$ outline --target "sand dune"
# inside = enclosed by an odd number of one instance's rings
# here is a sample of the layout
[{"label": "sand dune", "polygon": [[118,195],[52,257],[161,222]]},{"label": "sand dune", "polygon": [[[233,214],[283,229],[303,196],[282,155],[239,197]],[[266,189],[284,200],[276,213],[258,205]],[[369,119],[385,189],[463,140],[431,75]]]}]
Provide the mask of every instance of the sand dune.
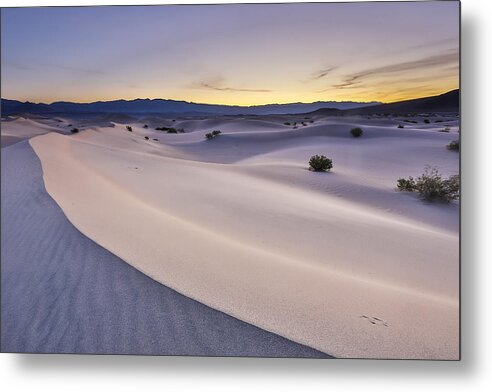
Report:
[{"label": "sand dune", "polygon": [[3,352],[133,354],[174,355],[222,355],[285,357],[327,357],[321,353],[260,329],[219,312],[179,294],[144,275],[86,237],[73,227],[56,204],[45,191],[40,163],[27,141],[2,150],[2,247],[2,296],[1,339]]},{"label": "sand dune", "polygon": [[[338,357],[454,359],[458,357],[458,212],[456,205],[427,205],[411,195],[393,192],[396,177],[421,174],[424,163],[436,165],[446,174],[458,172],[458,157],[443,146],[457,135],[437,132],[434,125],[396,129],[395,121],[390,126],[362,120],[366,133],[362,139],[352,139],[347,133],[355,119],[319,120],[300,129],[291,129],[277,118],[262,121],[209,119],[200,127],[195,119],[193,133],[189,122],[185,134],[169,135],[134,124],[134,132],[127,132],[121,124],[113,128],[95,128],[74,136],[50,134],[30,139],[42,163],[46,188],[75,226],[90,238],[154,279],[198,301],[267,330]],[[306,171],[306,161],[317,152],[334,157],[334,173],[319,174]],[[204,141],[203,134],[219,126],[225,134],[212,141]]]}]

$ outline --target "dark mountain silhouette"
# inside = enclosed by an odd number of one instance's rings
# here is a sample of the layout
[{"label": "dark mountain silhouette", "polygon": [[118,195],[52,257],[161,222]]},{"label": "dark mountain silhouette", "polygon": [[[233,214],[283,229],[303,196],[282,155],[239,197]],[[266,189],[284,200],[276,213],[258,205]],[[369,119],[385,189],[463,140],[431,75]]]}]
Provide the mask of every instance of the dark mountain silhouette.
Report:
[{"label": "dark mountain silhouette", "polygon": [[308,114],[338,115],[354,115],[399,113],[403,114],[412,113],[445,112],[459,112],[460,103],[460,91],[456,89],[440,95],[403,101],[385,104],[381,104],[368,107],[358,108],[340,111],[334,111],[331,109],[320,109]]},{"label": "dark mountain silhouette", "polygon": [[201,104],[189,102],[160,99],[137,99],[129,101],[123,100],[87,103],[57,102],[50,104],[23,102],[13,100],[1,99],[2,115],[29,114],[94,114],[111,113],[115,114],[122,113],[130,115],[149,114],[192,115],[258,115],[303,113],[321,108],[351,109],[380,104],[376,102],[325,102],[303,103],[275,104],[252,106],[235,106],[208,104]]}]

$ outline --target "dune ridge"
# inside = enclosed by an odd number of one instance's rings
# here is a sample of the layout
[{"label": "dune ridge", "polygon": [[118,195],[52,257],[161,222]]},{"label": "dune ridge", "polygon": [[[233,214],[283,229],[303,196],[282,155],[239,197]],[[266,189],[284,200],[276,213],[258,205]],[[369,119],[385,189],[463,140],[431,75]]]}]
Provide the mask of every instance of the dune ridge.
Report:
[{"label": "dune ridge", "polygon": [[1,240],[1,351],[6,352],[166,355],[180,355],[290,357],[325,358],[324,354],[267,332],[217,311],[182,295],[148,277],[83,235],[68,221],[60,208],[47,193],[43,184],[41,163],[27,141],[1,150],[2,189]]}]

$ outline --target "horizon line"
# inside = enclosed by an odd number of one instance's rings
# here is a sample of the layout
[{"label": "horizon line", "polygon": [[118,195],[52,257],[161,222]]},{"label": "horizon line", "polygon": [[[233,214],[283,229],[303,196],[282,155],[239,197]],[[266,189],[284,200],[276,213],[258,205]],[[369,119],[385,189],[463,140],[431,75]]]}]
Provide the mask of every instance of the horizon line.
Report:
[{"label": "horizon line", "polygon": [[131,102],[138,100],[145,100],[150,101],[159,100],[179,102],[201,105],[213,105],[217,106],[240,107],[246,108],[273,105],[309,104],[322,103],[328,102],[333,103],[347,103],[370,104],[374,103],[383,104],[407,101],[417,99],[442,95],[460,89],[456,88],[431,95],[419,95],[414,97],[401,100],[387,101],[357,101],[345,100],[341,101],[331,100],[321,100],[308,102],[296,101],[295,102],[279,103],[273,102],[264,104],[248,105],[231,104],[221,103],[195,102],[182,99],[160,98],[157,97],[153,98],[143,98],[139,97],[130,99],[125,99],[121,98],[109,100],[79,101],[60,100],[48,102],[24,100],[8,98],[1,97],[0,99],[15,101],[23,103],[42,104],[49,105],[57,103],[89,104],[98,103],[105,103],[119,101]]}]

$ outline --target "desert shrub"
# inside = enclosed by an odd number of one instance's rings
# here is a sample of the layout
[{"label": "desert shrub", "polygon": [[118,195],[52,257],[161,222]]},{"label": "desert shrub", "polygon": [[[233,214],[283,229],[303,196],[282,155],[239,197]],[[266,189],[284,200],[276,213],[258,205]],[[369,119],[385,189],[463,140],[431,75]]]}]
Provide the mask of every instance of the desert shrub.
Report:
[{"label": "desert shrub", "polygon": [[411,176],[407,179],[401,178],[397,181],[397,189],[400,191],[414,191],[418,192],[421,198],[427,201],[439,201],[448,202],[460,198],[460,179],[458,175],[451,176],[447,179],[443,178],[436,168],[433,168],[426,166],[424,173],[415,180]]},{"label": "desert shrub", "polygon": [[399,123],[398,128],[402,129],[403,127],[404,129],[404,125],[400,124]]},{"label": "desert shrub", "polygon": [[142,127],[144,128],[148,128],[148,125],[146,124]]},{"label": "desert shrub", "polygon": [[132,127],[127,125],[126,128],[127,131],[132,132],[133,131]]},{"label": "desert shrub", "polygon": [[289,126],[292,124],[289,122],[285,122],[284,125]]},{"label": "desert shrub", "polygon": [[213,139],[214,137],[215,136],[211,134],[213,133],[206,133],[205,136],[206,139],[209,140]]},{"label": "desert shrub", "polygon": [[427,124],[431,123],[430,122],[430,120],[428,119],[424,119],[424,123]]},{"label": "desert shrub", "polygon": [[80,132],[79,131],[79,129],[77,128],[72,128],[70,132],[75,134],[76,133]]},{"label": "desert shrub", "polygon": [[444,121],[442,120],[435,120],[435,123],[441,123]]},{"label": "desert shrub", "polygon": [[460,141],[458,140],[453,140],[455,141],[451,141],[447,146],[446,145],[447,149],[452,150],[459,151],[460,147]]},{"label": "desert shrub", "polygon": [[363,130],[361,128],[357,127],[356,128],[352,128],[350,132],[353,137],[358,137],[362,136],[363,132]]},{"label": "desert shrub", "polygon": [[158,141],[158,139],[157,138],[153,138],[154,141]]},{"label": "desert shrub", "polygon": [[330,170],[333,166],[332,160],[323,155],[315,155],[310,158],[309,162],[310,170],[317,171],[326,171]]},{"label": "desert shrub", "polygon": [[397,182],[397,189],[400,191],[407,191],[412,192],[416,190],[416,184],[414,179],[410,176],[408,179],[402,178],[398,179]]},{"label": "desert shrub", "polygon": [[149,140],[149,137],[147,136],[144,137],[145,140]]},{"label": "desert shrub", "polygon": [[167,133],[170,134],[176,134],[179,132],[174,128],[169,128],[168,130],[167,128]]},{"label": "desert shrub", "polygon": [[221,134],[222,132],[219,130],[214,130],[213,132],[212,130],[212,135],[215,137]]}]

